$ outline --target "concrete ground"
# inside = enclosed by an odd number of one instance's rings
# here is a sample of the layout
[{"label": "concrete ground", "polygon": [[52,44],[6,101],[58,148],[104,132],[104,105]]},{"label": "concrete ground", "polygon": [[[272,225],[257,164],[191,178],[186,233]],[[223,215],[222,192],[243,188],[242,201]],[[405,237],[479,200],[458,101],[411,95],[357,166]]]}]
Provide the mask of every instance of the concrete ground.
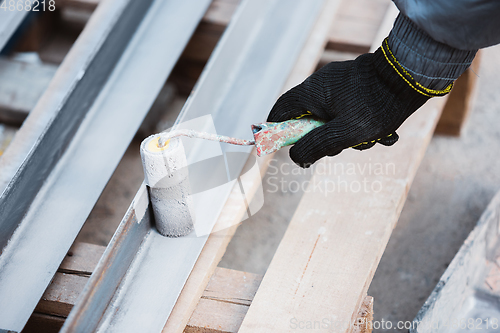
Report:
[{"label": "concrete ground", "polygon": [[[393,233],[368,292],[375,300],[375,320],[412,321],[452,259],[488,204],[500,187],[500,81],[500,46],[484,49],[478,81],[478,90],[473,102],[473,108],[465,131],[460,138],[434,136],[416,176],[398,224]],[[301,191],[293,193],[289,188],[276,190],[274,175],[277,167],[283,167],[286,172],[293,170],[285,149],[277,153],[264,180],[265,204],[262,210],[241,225],[229,246],[219,266],[257,273],[264,274],[302,195]],[[307,172],[300,175],[285,175],[284,179],[289,183],[293,181],[301,182],[310,178]],[[393,328],[386,332],[399,332]]]}]

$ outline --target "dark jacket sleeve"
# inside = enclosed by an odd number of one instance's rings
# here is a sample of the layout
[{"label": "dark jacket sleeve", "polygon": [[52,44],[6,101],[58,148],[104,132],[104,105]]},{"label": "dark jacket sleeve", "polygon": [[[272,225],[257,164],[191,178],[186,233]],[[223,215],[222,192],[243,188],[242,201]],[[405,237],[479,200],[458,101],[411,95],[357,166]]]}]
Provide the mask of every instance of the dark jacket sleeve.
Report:
[{"label": "dark jacket sleeve", "polygon": [[500,0],[393,0],[400,11],[421,29],[427,33],[435,40],[461,50],[473,50],[490,46],[500,43]]}]

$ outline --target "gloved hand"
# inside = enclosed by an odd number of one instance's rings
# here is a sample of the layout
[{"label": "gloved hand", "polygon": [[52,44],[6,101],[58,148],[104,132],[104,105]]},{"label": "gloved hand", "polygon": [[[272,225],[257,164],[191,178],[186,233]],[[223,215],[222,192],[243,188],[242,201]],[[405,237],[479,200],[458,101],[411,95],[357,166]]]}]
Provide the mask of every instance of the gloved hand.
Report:
[{"label": "gloved hand", "polygon": [[373,147],[376,142],[389,146],[399,140],[396,131],[407,118],[431,97],[444,95],[451,90],[452,84],[442,91],[428,89],[417,83],[405,69],[401,67],[390,51],[386,40],[376,52],[362,55],[353,61],[331,62],[310,76],[302,83],[282,95],[271,110],[267,120],[271,122],[279,122],[307,115],[311,115],[326,120],[327,124],[314,129],[297,142],[290,150],[290,156],[295,163],[302,167],[308,167],[319,159],[325,156],[335,156],[345,149],[350,147],[361,150]]}]

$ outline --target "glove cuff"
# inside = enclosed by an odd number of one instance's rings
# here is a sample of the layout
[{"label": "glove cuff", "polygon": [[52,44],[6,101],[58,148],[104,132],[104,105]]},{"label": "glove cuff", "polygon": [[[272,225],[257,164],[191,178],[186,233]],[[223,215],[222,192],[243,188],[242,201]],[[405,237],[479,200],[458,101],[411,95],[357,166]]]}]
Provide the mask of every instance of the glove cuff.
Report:
[{"label": "glove cuff", "polygon": [[442,90],[438,90],[427,88],[415,80],[408,70],[397,60],[389,46],[387,37],[383,42],[379,50],[382,52],[386,60],[389,64],[396,72],[412,89],[421,94],[427,97],[443,96],[449,93],[453,86],[453,82],[449,83],[447,87]]},{"label": "glove cuff", "polygon": [[460,50],[439,42],[435,40],[425,32],[416,26],[410,19],[400,13],[395,22],[387,41],[387,48],[391,50],[399,65],[418,83],[423,86],[433,90],[444,90],[466,70],[470,65],[475,56],[477,50]]}]

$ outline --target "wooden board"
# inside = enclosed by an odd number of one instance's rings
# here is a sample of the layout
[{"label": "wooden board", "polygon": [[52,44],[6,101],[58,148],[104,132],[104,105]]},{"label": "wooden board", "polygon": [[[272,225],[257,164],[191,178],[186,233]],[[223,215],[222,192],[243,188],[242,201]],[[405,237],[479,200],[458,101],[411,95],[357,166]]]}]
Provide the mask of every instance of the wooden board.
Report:
[{"label": "wooden board", "polygon": [[57,272],[86,276],[90,276],[94,270],[106,247],[98,245],[80,242],[75,242],[62,262]]},{"label": "wooden board", "polygon": [[251,303],[259,286],[263,276],[261,275],[224,268],[218,267],[212,276],[201,298],[215,301],[224,302],[250,306]]},{"label": "wooden board", "polygon": [[59,316],[63,317],[67,317],[88,280],[89,276],[82,276],[74,274],[69,274],[57,272],[35,309],[35,312]]},{"label": "wooden board", "polygon": [[[351,332],[354,328],[353,324],[387,243],[404,204],[409,188],[430,140],[446,98],[434,98],[408,119],[398,131],[401,140],[392,147],[377,146],[369,150],[361,152],[350,149],[333,158],[326,158],[315,165],[314,175],[293,217],[241,327],[239,332],[288,332],[293,322],[303,323],[328,321],[329,325],[318,330],[333,332]],[[378,40],[373,43],[374,47],[380,45]]]},{"label": "wooden board", "polygon": [[[50,284],[47,288],[35,309],[35,313],[55,316],[60,318],[64,318],[68,316],[76,301],[101,257],[106,247],[87,243],[76,242],[70,249]],[[52,317],[43,317],[42,322],[45,322]]]},{"label": "wooden board", "polygon": [[99,0],[59,0],[57,3],[59,9],[68,7],[81,9],[84,10],[91,11],[95,10],[98,5],[101,1]]},{"label": "wooden board", "polygon": [[481,51],[479,51],[476,56],[469,69],[464,72],[456,81],[445,106],[441,117],[436,128],[436,133],[444,135],[459,136],[464,128],[472,107],[472,98],[475,90],[481,55]]},{"label": "wooden board", "polygon": [[383,20],[388,6],[391,0],[351,0],[349,1],[343,1],[340,8],[334,24],[330,33],[327,49],[357,53],[364,53],[368,52]]},{"label": "wooden board", "polygon": [[34,107],[48,86],[57,69],[56,66],[44,64],[32,64],[10,60],[5,58],[0,60],[0,122],[16,125],[20,125]]},{"label": "wooden board", "polygon": [[29,320],[22,331],[22,333],[41,333],[39,332],[48,333],[55,333],[59,332],[62,327],[64,323],[65,319],[57,316],[48,315],[46,314],[34,313]]}]

